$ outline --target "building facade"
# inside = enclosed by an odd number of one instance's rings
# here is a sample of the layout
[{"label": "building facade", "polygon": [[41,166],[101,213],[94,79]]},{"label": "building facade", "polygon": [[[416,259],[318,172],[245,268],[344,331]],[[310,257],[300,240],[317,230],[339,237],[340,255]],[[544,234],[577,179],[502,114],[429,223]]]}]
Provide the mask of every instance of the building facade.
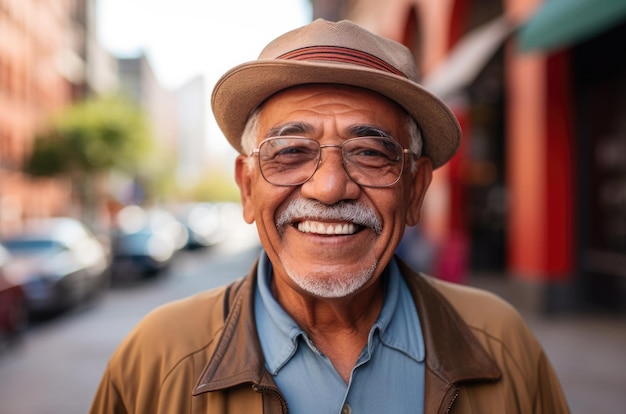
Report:
[{"label": "building facade", "polygon": [[190,188],[197,184],[203,177],[207,170],[207,156],[208,152],[207,143],[207,105],[205,80],[203,76],[196,76],[181,86],[177,91],[178,147],[177,175],[178,187],[185,189]]},{"label": "building facade", "polygon": [[140,173],[148,176],[158,174],[174,177],[179,167],[180,181],[188,183],[192,175],[197,177],[204,161],[206,133],[203,122],[206,115],[205,88],[201,77],[192,80],[179,91],[165,90],[145,56],[121,58],[114,57],[103,48],[98,38],[96,0],[60,0],[56,1],[24,0],[0,0],[0,235],[18,230],[25,219],[61,215],[81,217],[91,226],[103,230],[109,222],[104,212],[117,182],[108,183],[103,177],[99,177],[95,190],[97,201],[93,214],[85,214],[89,208],[82,206],[78,188],[74,188],[71,179],[62,177],[33,179],[22,172],[25,162],[31,154],[37,134],[48,126],[51,119],[70,105],[90,97],[115,93],[125,94],[141,108],[150,127],[159,158]]},{"label": "building facade", "polygon": [[0,0],[0,233],[19,225],[23,217],[52,215],[69,205],[71,189],[65,180],[32,180],[21,173],[22,164],[32,148],[35,136],[51,115],[59,111],[72,101],[72,80],[68,78],[71,56],[75,57],[70,45],[69,22],[75,2],[68,0],[45,2],[30,0]]}]

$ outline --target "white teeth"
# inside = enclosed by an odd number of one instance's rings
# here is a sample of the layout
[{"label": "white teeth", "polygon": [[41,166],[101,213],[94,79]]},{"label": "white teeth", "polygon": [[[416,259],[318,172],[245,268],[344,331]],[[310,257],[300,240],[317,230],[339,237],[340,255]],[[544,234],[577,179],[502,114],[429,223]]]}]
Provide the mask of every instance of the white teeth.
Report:
[{"label": "white teeth", "polygon": [[353,234],[357,231],[357,226],[353,224],[349,223],[341,224],[326,224],[321,222],[307,221],[299,222],[297,226],[298,230],[304,233],[312,233],[330,235],[348,235]]}]

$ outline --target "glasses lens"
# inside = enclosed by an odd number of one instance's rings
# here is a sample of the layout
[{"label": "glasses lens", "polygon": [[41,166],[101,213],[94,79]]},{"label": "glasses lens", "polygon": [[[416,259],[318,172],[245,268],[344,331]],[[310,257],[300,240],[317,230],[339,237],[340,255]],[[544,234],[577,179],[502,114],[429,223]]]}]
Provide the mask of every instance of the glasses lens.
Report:
[{"label": "glasses lens", "polygon": [[312,176],[317,167],[320,151],[319,144],[314,140],[306,138],[292,137],[281,137],[269,139],[263,142],[259,148],[259,160],[261,172],[266,180],[271,183],[277,185],[297,185],[305,182]]},{"label": "glasses lens", "polygon": [[[361,137],[347,140],[341,146],[326,145],[322,147],[341,147],[344,168],[352,180],[360,185],[374,187],[385,187],[395,184],[398,180],[402,173],[404,159],[402,146],[393,139],[378,137]],[[259,163],[261,173],[268,182],[275,185],[289,186],[302,184],[311,178],[318,167],[321,150],[319,142],[312,139],[301,137],[277,137],[268,139],[262,142],[258,149]]]},{"label": "glasses lens", "polygon": [[356,182],[364,186],[383,187],[394,184],[399,178],[402,172],[404,159],[402,146],[397,142],[391,139],[375,137],[365,137],[347,140],[343,143],[343,155],[345,168],[351,178]]}]

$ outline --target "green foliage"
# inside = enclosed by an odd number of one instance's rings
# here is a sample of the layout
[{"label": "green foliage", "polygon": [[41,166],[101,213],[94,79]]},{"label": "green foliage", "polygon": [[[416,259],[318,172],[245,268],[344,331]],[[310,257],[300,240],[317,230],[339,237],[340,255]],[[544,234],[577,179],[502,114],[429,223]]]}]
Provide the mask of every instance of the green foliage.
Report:
[{"label": "green foliage", "polygon": [[85,174],[89,175],[112,170],[132,172],[140,160],[151,148],[151,140],[146,121],[138,108],[120,97],[110,96],[86,100],[71,106],[53,120],[48,130],[36,137],[32,154],[25,162],[24,171],[35,176],[50,176],[64,174]]},{"label": "green foliage", "polygon": [[152,156],[147,158],[142,170],[142,176],[144,180],[144,184],[147,198],[154,200],[165,200],[171,197],[176,191],[176,168],[177,162],[175,153],[161,151],[160,153],[156,153]]},{"label": "green foliage", "polygon": [[57,144],[59,138],[51,136],[47,137],[36,136],[35,140],[35,149],[31,155],[30,159],[27,160],[26,169],[28,173],[34,176],[51,176],[56,175],[64,169],[63,161],[64,155],[64,151],[62,147]]},{"label": "green foliage", "polygon": [[233,178],[227,175],[225,172],[215,169],[216,170],[210,170],[205,173],[204,178],[191,187],[183,189],[179,189],[178,196],[182,199],[189,201],[205,201],[214,202],[225,201],[240,202],[240,196],[239,190]]}]

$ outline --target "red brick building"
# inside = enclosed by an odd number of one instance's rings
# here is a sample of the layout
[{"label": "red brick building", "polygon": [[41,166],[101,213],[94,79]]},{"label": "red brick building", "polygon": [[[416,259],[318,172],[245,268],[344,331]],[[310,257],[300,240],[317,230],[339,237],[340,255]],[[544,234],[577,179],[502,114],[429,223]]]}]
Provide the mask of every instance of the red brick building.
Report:
[{"label": "red brick building", "polygon": [[47,2],[33,0],[0,0],[0,233],[18,225],[23,217],[51,215],[63,211],[70,202],[70,189],[64,180],[31,180],[20,172],[23,161],[32,148],[34,137],[38,130],[47,120],[49,116],[67,106],[72,100],[71,64],[73,58],[68,40],[69,21],[74,0],[62,0]]}]

